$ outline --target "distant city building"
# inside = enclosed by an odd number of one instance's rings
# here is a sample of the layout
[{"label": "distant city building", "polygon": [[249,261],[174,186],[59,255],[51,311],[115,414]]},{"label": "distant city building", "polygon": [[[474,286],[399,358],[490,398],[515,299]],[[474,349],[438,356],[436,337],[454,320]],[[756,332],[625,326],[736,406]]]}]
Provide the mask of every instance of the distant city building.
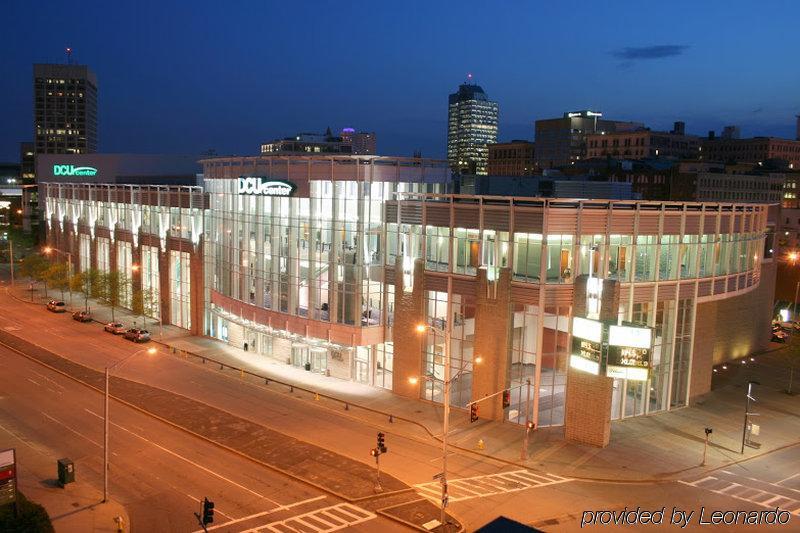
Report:
[{"label": "distant city building", "polygon": [[785,160],[790,169],[800,169],[800,141],[769,137],[758,137],[742,139],[730,139],[714,138],[711,131],[709,138],[702,142],[702,159],[711,161],[759,164],[763,164],[770,160]]},{"label": "distant city building", "polygon": [[730,126],[725,126],[721,134],[721,138],[730,140],[731,139],[739,139],[741,135],[740,134],[740,130],[739,126],[732,125]]},{"label": "distant city building", "polygon": [[643,124],[636,122],[629,122],[606,120],[602,119],[602,113],[589,110],[567,112],[560,118],[538,120],[535,122],[536,164],[541,168],[555,168],[570,165],[586,157],[587,152],[586,135],[598,133],[612,133],[635,130],[644,128]]},{"label": "distant city building", "polygon": [[796,126],[796,140],[799,141],[800,141],[800,115],[797,115],[796,118],[797,119]]},{"label": "distant city building", "polygon": [[341,138],[344,143],[348,143],[352,146],[351,150],[353,155],[377,155],[376,138],[375,132],[358,132],[351,128],[344,128],[341,133]]},{"label": "distant city building", "polygon": [[505,143],[488,144],[488,158],[487,173],[491,176],[529,176],[534,174],[535,164],[534,156],[535,146],[533,142],[525,140],[515,140]]},{"label": "distant city building", "polygon": [[784,189],[782,202],[782,206],[785,208],[800,209],[800,172],[796,171],[790,171],[785,173],[785,177],[783,189]]},{"label": "distant city building", "polygon": [[488,145],[497,142],[499,108],[497,103],[489,100],[481,86],[469,83],[459,85],[459,91],[449,95],[448,108],[448,126],[447,157],[453,172],[484,175],[488,172]]},{"label": "distant city building", "polygon": [[643,159],[659,157],[681,159],[696,159],[700,153],[701,141],[699,137],[680,133],[652,131],[648,129],[610,133],[590,134],[586,136],[587,152],[587,158],[604,157],[608,156],[629,159]]},{"label": "distant city building", "polygon": [[15,163],[0,163],[0,225],[13,224],[15,225],[21,223],[21,182],[22,184],[20,164]]},{"label": "distant city building", "polygon": [[750,165],[725,165],[707,162],[687,161],[679,164],[677,173],[673,181],[671,196],[672,200],[707,202],[724,202],[782,204],[786,174],[778,172],[762,172]]},{"label": "distant city building", "polygon": [[35,153],[96,153],[98,140],[97,125],[97,78],[87,65],[35,64],[33,70],[34,116]]},{"label": "distant city building", "polygon": [[333,135],[330,128],[327,128],[326,132],[322,134],[318,133],[299,133],[293,136],[262,143],[260,151],[263,154],[288,154],[339,153],[352,154],[352,146],[349,142],[345,142],[341,137]]},{"label": "distant city building", "polygon": [[35,146],[33,142],[21,142],[19,159],[20,163],[21,193],[22,192],[21,204],[22,214],[22,224],[24,232],[33,232],[33,226],[38,224],[38,215],[36,211],[38,200],[38,191],[36,186],[35,173]]}]

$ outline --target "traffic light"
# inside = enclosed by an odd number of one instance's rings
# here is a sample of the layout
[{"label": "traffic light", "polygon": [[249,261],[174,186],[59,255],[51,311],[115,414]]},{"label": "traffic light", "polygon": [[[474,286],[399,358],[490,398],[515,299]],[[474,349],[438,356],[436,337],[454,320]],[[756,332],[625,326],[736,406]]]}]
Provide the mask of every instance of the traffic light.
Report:
[{"label": "traffic light", "polygon": [[374,457],[377,457],[380,453],[378,448],[374,448],[370,450],[370,455]]},{"label": "traffic light", "polygon": [[502,396],[502,405],[504,409],[510,406],[511,402],[511,398],[510,391],[509,389],[503,391]]},{"label": "traffic light", "polygon": [[384,433],[378,431],[377,436],[377,448],[380,452],[381,453],[386,453],[387,449],[385,445],[385,437]]},{"label": "traffic light", "polygon": [[470,405],[470,422],[474,422],[478,420],[479,419],[478,412],[478,403],[474,403]]},{"label": "traffic light", "polygon": [[214,505],[213,501],[208,500],[208,498],[204,498],[203,505],[202,523],[205,525],[208,524],[213,523]]}]

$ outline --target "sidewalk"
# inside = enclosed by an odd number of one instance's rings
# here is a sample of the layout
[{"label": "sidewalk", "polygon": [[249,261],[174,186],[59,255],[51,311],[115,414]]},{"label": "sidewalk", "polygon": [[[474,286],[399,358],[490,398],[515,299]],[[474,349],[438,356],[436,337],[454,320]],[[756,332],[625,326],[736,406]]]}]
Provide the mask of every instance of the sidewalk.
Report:
[{"label": "sidewalk", "polygon": [[100,533],[117,532],[117,518],[121,518],[122,530],[129,531],[129,521],[127,513],[120,504],[112,500],[102,504],[102,493],[81,478],[81,472],[76,472],[76,481],[61,488],[57,483],[57,457],[39,445],[34,446],[19,439],[14,439],[17,455],[19,478],[19,489],[28,499],[45,507],[45,508],[57,533],[83,533],[89,531]]},{"label": "sidewalk", "polygon": [[[516,465],[581,479],[636,482],[669,480],[715,469],[797,443],[800,432],[800,396],[789,396],[780,391],[786,386],[785,368],[780,362],[780,352],[757,355],[753,361],[731,363],[728,370],[715,374],[712,392],[694,406],[612,422],[611,443],[603,449],[565,442],[562,427],[541,428],[531,433],[528,461],[521,460],[524,428],[508,422],[482,421],[471,424],[465,411],[455,409],[451,415],[450,442],[454,447]],[[164,326],[163,338],[159,339],[157,325],[148,325],[154,340],[172,348],[175,353],[197,363],[203,358],[274,381],[292,386],[309,390],[308,401],[314,401],[316,392],[323,398],[317,405],[340,410],[345,403],[350,415],[383,427],[391,414],[395,423],[392,431],[420,439],[441,438],[442,408],[429,402],[398,397],[389,391],[308,372],[210,338],[191,336],[184,330],[170,326]],[[744,386],[749,379],[758,379],[763,385],[755,392],[759,400],[760,450],[748,448],[740,455],[743,415]],[[706,466],[701,468],[705,426],[714,428]],[[110,311],[94,303],[91,308],[97,320],[110,320]],[[142,319],[117,308],[116,317],[127,325]],[[479,439],[485,444],[485,449],[476,449]],[[18,289],[17,298],[27,296]],[[76,308],[83,302],[72,301]]]}]

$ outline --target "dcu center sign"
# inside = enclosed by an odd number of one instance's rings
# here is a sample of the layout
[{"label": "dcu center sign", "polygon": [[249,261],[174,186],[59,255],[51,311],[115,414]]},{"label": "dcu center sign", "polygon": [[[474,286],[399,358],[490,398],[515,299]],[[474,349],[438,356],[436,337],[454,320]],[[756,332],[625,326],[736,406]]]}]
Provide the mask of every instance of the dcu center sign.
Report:
[{"label": "dcu center sign", "polygon": [[53,176],[96,176],[98,172],[97,168],[86,166],[77,167],[74,165],[55,164],[53,167]]},{"label": "dcu center sign", "polygon": [[276,180],[264,177],[249,177],[243,176],[238,178],[238,194],[256,195],[274,197],[288,197],[293,196],[297,188],[295,184],[291,182],[282,180]]}]

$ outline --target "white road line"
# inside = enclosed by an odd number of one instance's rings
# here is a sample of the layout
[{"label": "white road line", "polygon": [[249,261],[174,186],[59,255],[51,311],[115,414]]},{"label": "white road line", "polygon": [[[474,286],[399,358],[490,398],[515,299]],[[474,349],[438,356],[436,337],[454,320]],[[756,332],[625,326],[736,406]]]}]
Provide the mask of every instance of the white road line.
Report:
[{"label": "white road line", "polygon": [[25,436],[10,429],[0,424],[0,429],[1,429],[38,453],[43,456],[48,457],[51,455],[48,450],[39,445],[39,444],[29,440]]},{"label": "white road line", "polygon": [[[339,530],[374,519],[377,515],[357,506],[347,503],[343,503],[318,509],[243,531],[240,533],[255,533],[263,531],[284,531],[288,528],[293,531],[304,531],[309,530],[319,533],[327,533]],[[333,524],[334,520],[343,523]],[[329,528],[325,524],[331,524]]]},{"label": "white road line", "polygon": [[45,375],[40,373],[33,370],[29,371],[38,376],[39,376],[61,390],[65,390],[65,387],[50,378]]},{"label": "white road line", "polygon": [[[200,504],[203,500],[200,499],[187,493],[184,493],[180,491],[176,491],[183,494],[192,500]],[[233,518],[231,515],[227,514],[221,510],[218,506],[215,505],[214,509],[215,513],[218,513],[232,519]],[[210,529],[212,528],[208,528],[206,529]]]},{"label": "white road line", "polygon": [[103,448],[101,444],[86,436],[72,428],[67,425],[44,412],[45,411],[40,411],[42,415],[71,432],[83,438],[98,447]]},{"label": "white road line", "polygon": [[28,379],[26,380],[38,386],[42,386],[41,384],[36,381],[29,378],[25,378]]},{"label": "white road line", "polygon": [[[111,424],[158,448],[163,451],[180,459],[214,476],[258,497],[275,504],[277,508],[283,509],[285,506],[259,493],[223,476],[222,475],[194,462],[189,459],[142,436],[118,424],[111,422]],[[98,418],[102,419],[103,417],[87,408],[84,410]]]},{"label": "white road line", "polygon": [[[228,526],[235,523],[238,523],[270,514],[271,514],[283,509],[272,509],[261,512],[224,523],[213,526],[207,528],[208,531]],[[316,501],[321,500],[326,498],[325,494],[317,497],[307,499],[283,506],[284,509],[288,509]],[[204,530],[199,530],[192,533],[200,533]]]},{"label": "white road line", "polygon": [[[475,498],[520,491],[525,489],[551,485],[571,481],[571,478],[564,478],[551,474],[535,474],[526,470],[513,471],[449,480],[449,484],[452,489],[449,495],[452,502]],[[433,501],[439,502],[441,486],[438,482],[421,483],[413,486],[420,495]]]},{"label": "white road line", "polygon": [[[734,494],[724,492],[731,488],[734,485],[743,486],[733,483],[730,486],[722,490],[713,489],[702,487],[697,487],[702,489],[729,497],[735,498],[739,500],[769,508],[775,507],[768,504],[768,502],[775,501],[776,497],[785,499],[789,502],[782,508],[788,510],[792,504],[800,504],[800,502],[787,497],[757,489],[759,497],[767,496],[771,497],[765,501],[761,501],[754,499],[755,495],[749,498],[745,498]],[[789,511],[795,515],[800,516],[800,506],[794,511]],[[693,486],[697,486],[693,483],[679,480],[680,483]],[[701,481],[707,480],[709,478],[706,478]]]},{"label": "white road line", "polygon": [[779,485],[796,477],[800,475],[800,473],[796,473],[794,474],[777,482],[774,484]]}]

